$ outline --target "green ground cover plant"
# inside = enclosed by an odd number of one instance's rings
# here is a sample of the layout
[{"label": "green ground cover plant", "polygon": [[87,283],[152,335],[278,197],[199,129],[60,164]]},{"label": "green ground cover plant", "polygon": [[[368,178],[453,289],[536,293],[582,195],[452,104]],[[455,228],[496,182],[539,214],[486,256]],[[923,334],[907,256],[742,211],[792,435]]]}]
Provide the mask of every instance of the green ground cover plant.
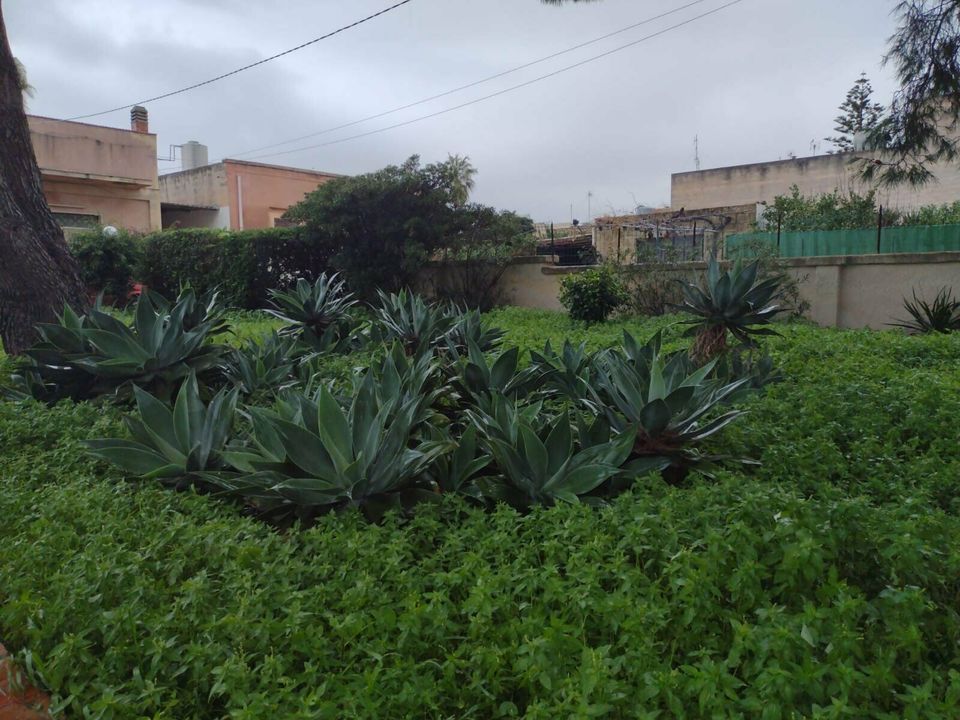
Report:
[{"label": "green ground cover plant", "polygon": [[[565,502],[516,510],[504,503],[489,508],[449,491],[409,515],[391,512],[374,525],[355,510],[317,516],[309,529],[282,531],[249,517],[246,508],[192,491],[172,493],[156,481],[137,481],[86,453],[86,440],[124,436],[121,406],[85,403],[0,403],[0,637],[67,718],[567,717],[954,718],[960,713],[960,337],[953,335],[827,330],[787,323],[763,343],[781,379],[737,401],[738,420],[705,441],[707,451],[759,460],[758,467],[724,466],[708,478],[695,471],[677,487],[650,473],[600,507]],[[661,331],[663,352],[685,351],[684,326],[670,316],[585,327],[558,313],[502,309],[483,318],[503,330],[502,348],[518,347],[520,369],[549,361],[580,369],[579,344],[588,354],[620,345],[624,329],[642,343]],[[371,366],[371,354],[323,357],[316,367],[338,393],[354,381],[354,368]],[[231,316],[235,332],[222,340],[235,348],[279,326],[252,316]],[[450,477],[466,488],[489,471],[464,454],[446,456]],[[564,431],[550,444],[544,419],[526,422],[544,447],[565,448]],[[517,460],[517,472],[539,493],[544,475]],[[576,372],[553,384],[545,406],[557,403]],[[481,446],[483,434],[471,425],[460,444]],[[507,434],[496,447],[506,456],[517,446]],[[544,352],[547,340],[567,361]]]}]

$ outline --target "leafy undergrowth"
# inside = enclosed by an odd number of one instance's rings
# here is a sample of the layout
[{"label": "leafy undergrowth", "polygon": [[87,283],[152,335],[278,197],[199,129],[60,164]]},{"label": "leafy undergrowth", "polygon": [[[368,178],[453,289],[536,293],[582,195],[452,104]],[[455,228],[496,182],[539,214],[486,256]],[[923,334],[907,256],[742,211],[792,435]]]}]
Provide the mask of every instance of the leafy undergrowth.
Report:
[{"label": "leafy undergrowth", "polygon": [[[769,343],[785,378],[748,402],[749,415],[718,437],[716,450],[759,457],[764,466],[673,489],[651,476],[606,508],[561,505],[521,515],[505,507],[488,514],[453,498],[437,506],[421,506],[411,521],[370,525],[355,514],[328,516],[308,531],[281,535],[221,501],[125,481],[84,454],[80,440],[116,432],[117,413],[88,405],[0,405],[0,637],[71,718],[499,718],[716,718],[956,718],[960,704],[960,338],[821,330],[797,324]],[[569,337],[598,348],[615,342],[624,326],[642,338],[673,320],[631,321],[584,329],[555,314],[508,310],[495,314],[511,341],[531,349]]]}]

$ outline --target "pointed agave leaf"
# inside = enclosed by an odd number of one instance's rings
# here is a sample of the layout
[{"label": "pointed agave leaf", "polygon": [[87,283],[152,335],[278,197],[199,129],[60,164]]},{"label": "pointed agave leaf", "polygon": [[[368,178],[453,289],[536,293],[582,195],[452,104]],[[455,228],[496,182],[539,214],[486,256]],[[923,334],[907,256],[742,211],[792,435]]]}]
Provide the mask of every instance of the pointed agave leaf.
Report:
[{"label": "pointed agave leaf", "polygon": [[175,476],[182,473],[182,467],[176,464],[171,463],[162,455],[138,443],[120,439],[106,439],[102,440],[89,440],[84,443],[93,455],[112,463],[127,471],[145,478],[164,477]]},{"label": "pointed agave leaf", "polygon": [[569,417],[561,416],[555,420],[544,445],[547,453],[547,463],[545,475],[551,477],[555,475],[569,458],[572,450],[572,438]]},{"label": "pointed agave leaf", "polygon": [[669,424],[671,419],[671,412],[666,402],[660,398],[649,403],[641,409],[639,420],[642,427],[649,436],[656,437],[662,434]]},{"label": "pointed agave leaf", "polygon": [[318,398],[317,407],[318,433],[324,448],[338,470],[342,471],[354,461],[352,437],[348,421],[340,406],[330,392],[325,388],[321,388]]}]

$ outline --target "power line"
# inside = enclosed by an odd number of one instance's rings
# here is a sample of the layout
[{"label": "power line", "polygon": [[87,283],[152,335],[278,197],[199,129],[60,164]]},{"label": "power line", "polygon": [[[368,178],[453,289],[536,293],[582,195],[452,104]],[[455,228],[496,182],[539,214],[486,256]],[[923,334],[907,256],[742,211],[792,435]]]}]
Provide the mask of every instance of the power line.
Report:
[{"label": "power line", "polygon": [[323,143],[272,153],[255,156],[249,160],[280,156],[339,144],[407,126],[477,104],[484,101],[521,89],[614,54],[660,36],[701,19],[715,14],[734,5],[741,3],[744,0],[733,0],[711,10],[626,44],[592,57],[530,80],[446,109],[381,128]]},{"label": "power line", "polygon": [[199,88],[238,74],[295,52],[349,30],[379,17],[413,1],[411,0],[403,0],[380,11],[321,36],[266,58],[204,81],[170,92],[104,111],[68,118],[68,120],[80,120],[95,117],[130,108],[136,105],[143,105],[161,100]]},{"label": "power line", "polygon": [[237,157],[301,141],[351,127],[421,105],[506,76],[570,53],[677,13],[702,3],[707,0],[694,0],[684,5],[659,14],[617,30],[557,52],[481,79],[411,103],[333,127],[287,140],[228,155],[228,157]]}]

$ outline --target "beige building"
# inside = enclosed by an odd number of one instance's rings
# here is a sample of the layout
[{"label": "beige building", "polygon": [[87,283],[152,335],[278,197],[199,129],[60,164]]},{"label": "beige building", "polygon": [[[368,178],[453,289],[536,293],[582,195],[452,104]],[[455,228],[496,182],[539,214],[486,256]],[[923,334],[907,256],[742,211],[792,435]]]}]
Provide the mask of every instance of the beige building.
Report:
[{"label": "beige building", "polygon": [[288,208],[299,202],[309,193],[338,175],[322,172],[229,159],[213,164],[206,164],[206,147],[194,142],[182,146],[184,164],[188,169],[160,176],[163,228],[178,227],[202,227],[238,230],[274,227]]},{"label": "beige building", "polygon": [[[859,163],[855,162],[860,157],[871,157],[870,153],[840,153],[833,154],[672,174],[671,191],[671,207],[686,209],[741,205],[763,202],[771,203],[777,195],[788,195],[792,186],[796,185],[802,194],[809,196],[830,193],[835,190],[865,193],[871,188],[858,179]],[[910,209],[925,205],[951,203],[960,199],[960,163],[938,164],[933,168],[937,181],[919,188],[904,186],[878,190],[879,199],[883,206],[901,209]]]},{"label": "beige building", "polygon": [[156,136],[148,131],[147,113],[145,109],[138,107],[133,110],[130,130],[28,115],[28,123],[35,155],[40,169],[43,188],[48,204],[67,235],[99,224],[116,226],[141,232],[159,230],[161,226],[160,199],[157,166]]}]

